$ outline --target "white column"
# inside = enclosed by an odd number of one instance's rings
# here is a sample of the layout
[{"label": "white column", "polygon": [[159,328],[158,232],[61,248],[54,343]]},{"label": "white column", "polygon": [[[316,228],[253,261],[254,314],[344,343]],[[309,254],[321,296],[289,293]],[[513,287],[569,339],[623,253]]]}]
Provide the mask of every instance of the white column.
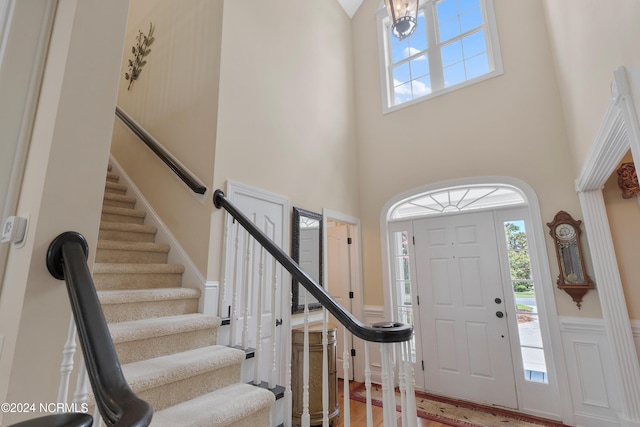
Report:
[{"label": "white column", "polygon": [[640,369],[621,281],[614,249],[603,196],[601,190],[578,192],[584,217],[584,223],[592,258],[596,285],[600,299],[603,316],[612,353],[614,368],[620,388],[620,403],[622,410],[620,416],[621,426],[640,426]]}]

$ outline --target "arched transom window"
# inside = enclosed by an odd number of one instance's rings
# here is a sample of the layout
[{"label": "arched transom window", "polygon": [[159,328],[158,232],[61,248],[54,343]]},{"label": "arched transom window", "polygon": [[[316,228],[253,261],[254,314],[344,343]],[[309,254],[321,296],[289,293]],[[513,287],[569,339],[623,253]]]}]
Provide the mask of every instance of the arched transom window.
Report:
[{"label": "arched transom window", "polygon": [[513,187],[501,184],[489,185],[451,187],[446,189],[440,189],[430,192],[420,194],[404,200],[391,210],[390,219],[398,219],[423,216],[435,214],[450,213],[507,206],[526,205],[526,200],[520,191]]}]

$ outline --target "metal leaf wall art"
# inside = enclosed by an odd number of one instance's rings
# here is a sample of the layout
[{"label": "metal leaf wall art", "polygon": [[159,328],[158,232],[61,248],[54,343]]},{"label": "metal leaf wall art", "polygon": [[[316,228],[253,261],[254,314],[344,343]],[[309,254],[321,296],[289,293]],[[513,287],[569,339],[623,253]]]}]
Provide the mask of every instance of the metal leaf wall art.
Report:
[{"label": "metal leaf wall art", "polygon": [[128,60],[128,64],[129,72],[125,73],[125,78],[129,83],[127,90],[130,90],[134,81],[138,79],[142,71],[142,67],[148,63],[144,58],[148,56],[151,51],[150,47],[155,39],[153,35],[155,28],[151,22],[147,36],[140,30],[138,35],[136,38],[136,45],[132,47],[132,53],[135,57]]}]

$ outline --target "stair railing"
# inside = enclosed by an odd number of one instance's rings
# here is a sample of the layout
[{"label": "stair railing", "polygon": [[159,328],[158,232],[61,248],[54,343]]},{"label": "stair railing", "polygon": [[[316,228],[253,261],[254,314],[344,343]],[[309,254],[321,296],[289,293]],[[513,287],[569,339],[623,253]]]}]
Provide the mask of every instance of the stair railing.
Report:
[{"label": "stair railing", "polygon": [[159,142],[147,131],[121,108],[116,105],[115,116],[134,134],[180,179],[197,195],[204,195],[208,188],[191,172],[179,161]]},{"label": "stair railing", "polygon": [[[367,426],[373,426],[372,405],[372,375],[369,350],[369,343],[380,344],[383,418],[385,427],[397,426],[396,397],[395,387],[398,383],[402,426],[415,427],[417,423],[415,396],[415,385],[411,351],[412,325],[395,322],[384,322],[369,326],[362,323],[337,302],[287,254],[229,200],[221,190],[215,190],[213,197],[214,206],[223,209],[234,219],[235,230],[225,230],[225,237],[229,244],[235,236],[234,258],[231,262],[225,261],[225,265],[231,265],[233,271],[225,278],[232,286],[231,309],[230,313],[231,345],[237,344],[237,337],[241,337],[239,345],[246,348],[250,342],[249,335],[249,318],[255,318],[257,355],[254,364],[255,373],[253,381],[258,384],[267,377],[270,389],[273,383],[276,360],[276,345],[275,332],[271,336],[271,351],[265,352],[268,360],[261,360],[263,352],[261,340],[262,316],[259,308],[253,313],[248,299],[251,294],[262,304],[264,289],[272,289],[272,313],[275,313],[275,290],[279,281],[274,273],[272,286],[265,286],[265,265],[278,262],[304,287],[304,293],[308,293],[323,305],[322,324],[322,416],[312,420],[310,412],[309,343],[309,310],[304,294],[301,301],[305,301],[304,318],[304,343],[302,361],[302,412],[299,418],[301,427],[307,427],[321,421],[323,426],[329,426],[329,400],[328,313],[332,315],[344,328],[345,352],[343,359],[344,397],[342,420],[345,427],[350,426],[349,356],[346,352],[349,333],[364,341],[365,377]],[[292,374],[291,361],[292,344],[290,330],[282,335],[286,345],[281,346],[286,364],[284,426],[291,427],[293,413],[291,379]],[[255,261],[259,264],[257,277],[252,276],[252,266]],[[270,366],[269,372],[261,372],[260,366]],[[272,332],[278,321],[272,315]],[[261,246],[254,252],[252,243],[256,243]],[[245,247],[245,254],[241,254],[240,247]],[[289,314],[289,310],[283,308],[283,313]],[[273,258],[268,260],[265,251]],[[259,261],[252,259],[259,256]],[[317,385],[317,377],[313,382]]]},{"label": "stair railing", "polygon": [[[153,412],[150,405],[136,396],[129,387],[124,377],[86,260],[88,253],[88,246],[83,236],[75,232],[64,232],[54,239],[48,248],[46,261],[47,267],[52,276],[58,279],[65,280],[76,328],[70,328],[69,338],[65,346],[65,359],[72,358],[65,371],[71,372],[73,354],[76,346],[70,342],[75,341],[76,329],[84,359],[84,363],[93,392],[95,403],[103,422],[110,427],[145,427],[150,424]],[[88,427],[92,425],[93,417],[83,412],[88,408],[86,402],[79,404],[74,398],[75,407],[81,411],[76,413],[58,414],[42,417],[16,424],[14,427]],[[59,402],[66,404],[66,396],[58,396]],[[79,383],[84,381],[85,375],[78,373]],[[68,375],[65,381],[68,390]]]}]

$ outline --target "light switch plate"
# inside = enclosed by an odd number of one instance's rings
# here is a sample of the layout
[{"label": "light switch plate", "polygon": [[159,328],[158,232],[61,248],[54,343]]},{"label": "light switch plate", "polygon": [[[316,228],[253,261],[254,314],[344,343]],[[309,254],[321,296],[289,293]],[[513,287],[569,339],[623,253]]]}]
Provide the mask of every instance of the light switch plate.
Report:
[{"label": "light switch plate", "polygon": [[0,243],[10,242],[15,243],[19,243],[23,241],[26,233],[27,223],[27,218],[20,217],[16,216],[9,216],[5,221],[2,227],[2,233],[0,239]]}]

